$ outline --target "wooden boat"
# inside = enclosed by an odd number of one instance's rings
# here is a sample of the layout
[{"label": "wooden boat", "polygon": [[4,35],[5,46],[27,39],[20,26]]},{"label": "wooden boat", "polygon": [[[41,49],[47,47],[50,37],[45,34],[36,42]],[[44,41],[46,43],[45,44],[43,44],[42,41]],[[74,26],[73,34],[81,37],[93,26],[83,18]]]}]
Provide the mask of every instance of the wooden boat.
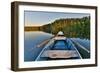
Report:
[{"label": "wooden boat", "polygon": [[[68,59],[71,58],[69,59],[73,58],[75,59],[76,58],[81,58],[80,54],[79,53],[76,48],[70,40],[65,37],[62,31],[58,32],[58,34],[48,42],[40,53],[36,59],[37,60],[49,60],[62,59]],[[63,45],[60,44],[63,43]],[[60,42],[62,43],[59,43]]]}]

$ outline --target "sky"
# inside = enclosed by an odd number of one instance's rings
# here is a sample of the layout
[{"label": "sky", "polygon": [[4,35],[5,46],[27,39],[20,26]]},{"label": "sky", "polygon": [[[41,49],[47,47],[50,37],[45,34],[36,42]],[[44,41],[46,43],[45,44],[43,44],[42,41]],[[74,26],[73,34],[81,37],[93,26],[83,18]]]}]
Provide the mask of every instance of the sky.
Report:
[{"label": "sky", "polygon": [[63,12],[50,12],[36,11],[24,11],[25,21],[25,26],[40,26],[53,22],[58,19],[65,18],[81,18],[86,16],[90,16],[89,15],[88,13],[69,13],[65,12],[67,13]]}]

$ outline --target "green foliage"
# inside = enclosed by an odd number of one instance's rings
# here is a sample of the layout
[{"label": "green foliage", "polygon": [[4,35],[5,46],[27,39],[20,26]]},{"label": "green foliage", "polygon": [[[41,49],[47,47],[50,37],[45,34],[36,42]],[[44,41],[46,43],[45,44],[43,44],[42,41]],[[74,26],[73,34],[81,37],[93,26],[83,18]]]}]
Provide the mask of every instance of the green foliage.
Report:
[{"label": "green foliage", "polygon": [[90,39],[90,17],[85,17],[81,18],[72,18],[60,19],[56,20],[53,22],[45,25],[41,27],[42,30],[46,32],[51,33],[56,35],[59,31],[63,31],[66,37],[74,37],[85,38]]}]

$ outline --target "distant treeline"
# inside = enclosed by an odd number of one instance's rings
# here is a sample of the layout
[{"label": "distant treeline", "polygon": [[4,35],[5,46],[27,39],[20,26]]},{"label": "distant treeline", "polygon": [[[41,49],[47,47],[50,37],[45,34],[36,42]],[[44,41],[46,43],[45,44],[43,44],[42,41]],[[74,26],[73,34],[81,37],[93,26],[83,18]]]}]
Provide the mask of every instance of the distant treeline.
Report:
[{"label": "distant treeline", "polygon": [[73,18],[59,19],[54,21],[54,22],[47,24],[44,25],[40,27],[35,27],[29,28],[31,27],[27,28],[29,27],[25,27],[25,30],[42,31],[47,32],[47,33],[51,33],[56,35],[59,31],[63,31],[66,37],[74,37],[85,38],[90,39],[90,17],[84,17],[82,18]]},{"label": "distant treeline", "polygon": [[59,19],[54,21],[54,22],[47,24],[43,26],[43,31],[54,34],[56,34],[60,31],[63,31],[66,37],[73,37],[86,38],[90,39],[90,17],[84,17],[82,18],[73,18]]},{"label": "distant treeline", "polygon": [[26,31],[41,31],[40,28],[41,27],[37,27],[29,26],[25,26],[24,29]]}]

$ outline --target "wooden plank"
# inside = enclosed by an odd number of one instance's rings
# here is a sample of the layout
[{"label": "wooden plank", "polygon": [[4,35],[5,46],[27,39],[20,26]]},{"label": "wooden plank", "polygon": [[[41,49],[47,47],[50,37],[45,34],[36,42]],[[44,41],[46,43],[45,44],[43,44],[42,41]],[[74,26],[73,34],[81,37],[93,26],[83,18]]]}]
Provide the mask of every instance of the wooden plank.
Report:
[{"label": "wooden plank", "polygon": [[74,57],[78,57],[78,55],[76,51],[74,50],[46,50],[48,51],[44,51],[44,53],[40,56],[43,57],[56,58],[67,58]]}]

